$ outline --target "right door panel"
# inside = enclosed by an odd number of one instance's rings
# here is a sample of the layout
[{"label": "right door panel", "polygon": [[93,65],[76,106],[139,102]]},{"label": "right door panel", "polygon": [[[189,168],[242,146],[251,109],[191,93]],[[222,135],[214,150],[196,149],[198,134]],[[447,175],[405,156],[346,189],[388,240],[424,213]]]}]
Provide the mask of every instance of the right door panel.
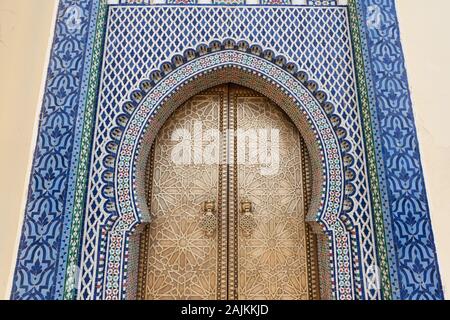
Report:
[{"label": "right door panel", "polygon": [[236,257],[236,274],[238,278],[235,294],[236,298],[245,300],[256,299],[273,299],[277,300],[308,299],[308,276],[306,227],[304,222],[306,205],[304,180],[302,167],[301,138],[298,130],[281,109],[264,97],[251,90],[236,87],[230,90],[230,104],[234,105],[236,119],[235,154],[234,172],[237,185],[234,195],[234,213],[237,217],[236,236],[230,235],[230,239],[235,239]]}]

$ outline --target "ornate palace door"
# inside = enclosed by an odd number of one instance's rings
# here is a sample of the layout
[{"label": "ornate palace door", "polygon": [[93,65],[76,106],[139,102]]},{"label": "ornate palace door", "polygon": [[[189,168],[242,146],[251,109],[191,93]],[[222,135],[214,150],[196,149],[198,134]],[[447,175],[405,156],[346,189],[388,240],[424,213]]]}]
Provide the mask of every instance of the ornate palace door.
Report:
[{"label": "ornate palace door", "polygon": [[281,109],[263,96],[249,89],[232,85],[223,85],[198,94],[174,112],[161,129],[154,143],[148,165],[148,203],[152,219],[141,237],[140,277],[138,295],[142,299],[318,299],[314,241],[304,222],[307,200],[309,166],[305,148],[298,130]]}]

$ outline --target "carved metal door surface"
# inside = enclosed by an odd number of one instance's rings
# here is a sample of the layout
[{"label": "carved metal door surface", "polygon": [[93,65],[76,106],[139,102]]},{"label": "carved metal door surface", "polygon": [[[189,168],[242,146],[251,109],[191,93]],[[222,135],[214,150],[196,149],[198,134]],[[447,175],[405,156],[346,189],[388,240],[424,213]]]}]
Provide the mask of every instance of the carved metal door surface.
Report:
[{"label": "carved metal door surface", "polygon": [[138,288],[138,298],[143,299],[318,299],[314,241],[304,221],[307,208],[309,162],[299,131],[281,109],[265,97],[249,89],[230,84],[213,88],[195,96],[175,111],[162,127],[154,143],[148,163],[147,185],[151,222],[142,233],[140,243],[140,278]]}]

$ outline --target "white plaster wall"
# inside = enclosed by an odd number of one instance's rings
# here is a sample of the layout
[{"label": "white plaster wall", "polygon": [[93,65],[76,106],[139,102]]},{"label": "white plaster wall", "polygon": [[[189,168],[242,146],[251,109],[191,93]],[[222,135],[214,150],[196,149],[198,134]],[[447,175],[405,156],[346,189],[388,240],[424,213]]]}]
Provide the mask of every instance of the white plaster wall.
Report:
[{"label": "white plaster wall", "polygon": [[[0,202],[2,207],[0,229],[0,298],[9,296],[9,286],[11,271],[16,256],[17,240],[24,210],[24,202],[35,134],[37,108],[39,104],[42,79],[47,59],[48,40],[51,34],[55,7],[57,0],[0,0],[0,119],[3,123],[0,127]],[[449,137],[450,119],[450,38],[448,34],[450,27],[450,20],[447,16],[450,11],[450,0],[397,0],[398,11],[411,88],[429,199],[440,264],[441,274],[446,291],[450,290],[450,251],[449,246],[450,234],[446,229],[450,224],[450,141]]]},{"label": "white plaster wall", "polygon": [[48,43],[52,29],[53,16],[56,0],[0,0],[0,153],[0,202],[1,206],[0,217],[0,299],[9,297],[9,286],[11,270],[17,251],[17,240],[24,210],[24,199],[29,179],[28,174],[31,158],[31,150],[35,140],[35,123],[40,97],[41,82],[46,64]]},{"label": "white plaster wall", "polygon": [[413,101],[415,117],[419,138],[420,148],[429,200],[433,227],[435,236],[442,279],[446,298],[450,300],[450,233],[447,229],[450,225],[450,35],[450,20],[448,16],[450,9],[450,0],[397,0],[397,7],[405,56],[407,65],[409,81]]}]

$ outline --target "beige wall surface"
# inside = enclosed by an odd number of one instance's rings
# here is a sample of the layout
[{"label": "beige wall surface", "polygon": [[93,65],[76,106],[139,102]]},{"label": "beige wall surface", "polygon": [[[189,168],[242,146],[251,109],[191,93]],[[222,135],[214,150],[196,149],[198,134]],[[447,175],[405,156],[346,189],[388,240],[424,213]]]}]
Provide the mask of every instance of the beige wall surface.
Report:
[{"label": "beige wall surface", "polygon": [[[8,283],[17,248],[17,237],[23,213],[23,201],[28,180],[28,172],[32,155],[32,145],[35,140],[34,136],[36,113],[40,95],[41,82],[47,58],[48,39],[52,31],[52,23],[56,0],[0,0],[0,119],[3,123],[0,127],[0,201],[2,208],[0,230],[0,298],[9,296]],[[446,229],[450,222],[450,141],[448,132],[450,111],[450,41],[447,33],[450,28],[450,20],[446,15],[450,10],[450,0],[397,0],[400,24],[414,106],[434,230],[437,244],[441,273],[445,288],[450,288],[450,249],[448,248],[450,236]]]},{"label": "beige wall surface", "polygon": [[438,253],[441,274],[446,298],[450,300],[450,234],[447,229],[450,225],[450,105],[450,35],[450,20],[447,15],[450,10],[450,0],[397,0],[397,5],[403,46],[406,61],[415,117],[419,138],[419,144],[424,171],[433,227]]},{"label": "beige wall surface", "polygon": [[0,232],[0,299],[9,296],[8,289],[12,263],[15,259],[17,249],[16,240],[24,209],[23,200],[29,179],[28,174],[32,145],[35,141],[34,132],[37,107],[40,95],[41,81],[46,63],[48,43],[52,30],[54,10],[56,0],[0,0],[0,119],[2,123],[0,127],[0,191],[1,215]]}]

